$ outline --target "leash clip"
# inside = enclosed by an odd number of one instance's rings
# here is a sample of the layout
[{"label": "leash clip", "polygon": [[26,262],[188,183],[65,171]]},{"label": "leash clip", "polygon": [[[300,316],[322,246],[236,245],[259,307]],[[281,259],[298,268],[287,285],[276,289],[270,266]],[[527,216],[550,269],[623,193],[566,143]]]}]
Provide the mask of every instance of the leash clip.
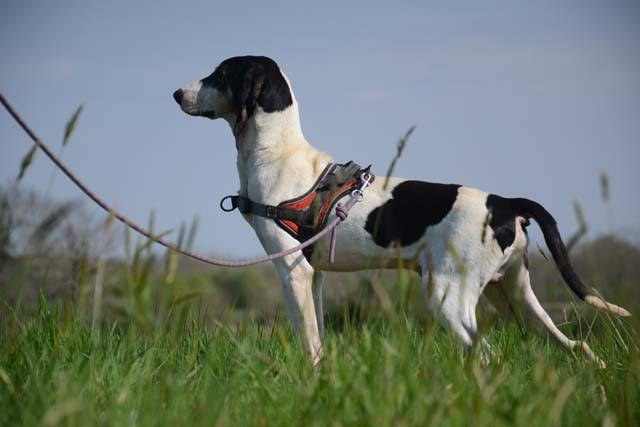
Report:
[{"label": "leash clip", "polygon": [[358,201],[362,201],[364,197],[364,190],[369,186],[372,181],[372,175],[368,172],[369,168],[363,171],[360,177],[361,184],[360,187],[352,191],[351,195],[354,197],[358,197]]}]

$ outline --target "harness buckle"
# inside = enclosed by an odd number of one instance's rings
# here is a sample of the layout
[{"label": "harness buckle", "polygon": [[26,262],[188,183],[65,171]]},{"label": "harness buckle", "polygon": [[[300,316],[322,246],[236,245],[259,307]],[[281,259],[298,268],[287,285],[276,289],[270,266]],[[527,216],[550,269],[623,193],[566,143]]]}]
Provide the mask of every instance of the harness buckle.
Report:
[{"label": "harness buckle", "polygon": [[274,206],[266,206],[266,210],[265,210],[267,218],[276,219],[277,217],[277,208]]}]

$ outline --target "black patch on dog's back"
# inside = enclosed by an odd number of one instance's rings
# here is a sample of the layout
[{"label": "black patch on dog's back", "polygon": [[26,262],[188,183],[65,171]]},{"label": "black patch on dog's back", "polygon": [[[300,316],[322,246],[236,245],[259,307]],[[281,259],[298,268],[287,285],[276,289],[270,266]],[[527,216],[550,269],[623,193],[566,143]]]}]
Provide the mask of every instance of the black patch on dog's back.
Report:
[{"label": "black patch on dog's back", "polygon": [[511,200],[491,193],[487,198],[486,203],[486,207],[491,213],[491,219],[489,224],[494,233],[494,237],[504,253],[505,249],[513,244],[515,237],[515,219],[518,214],[512,205]]},{"label": "black patch on dog's back", "polygon": [[293,103],[292,97],[287,83],[276,62],[265,56],[240,56],[230,58],[222,62],[211,75],[201,80],[204,85],[210,85],[221,91],[225,92],[230,89],[234,96],[241,97],[244,92],[258,82],[260,83],[260,92],[255,94],[257,104],[267,113],[284,110]]},{"label": "black patch on dog's back", "polygon": [[419,240],[424,234],[428,226],[436,225],[449,213],[457,197],[459,185],[449,184],[441,184],[417,181],[405,181],[396,186],[392,192],[392,198],[379,207],[369,213],[364,229],[371,234],[376,244],[383,247],[388,247],[391,243],[396,242],[403,246],[411,245]]}]

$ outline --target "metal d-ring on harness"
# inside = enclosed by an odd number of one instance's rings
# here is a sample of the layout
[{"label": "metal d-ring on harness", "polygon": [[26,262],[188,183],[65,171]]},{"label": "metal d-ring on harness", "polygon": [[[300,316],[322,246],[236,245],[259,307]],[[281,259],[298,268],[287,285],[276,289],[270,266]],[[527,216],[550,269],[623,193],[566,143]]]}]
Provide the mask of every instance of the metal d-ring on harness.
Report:
[{"label": "metal d-ring on harness", "polygon": [[[351,199],[343,206],[339,204],[336,208],[336,217],[321,230],[312,237],[292,248],[273,254],[257,258],[237,261],[223,260],[204,256],[181,248],[161,238],[138,225],[111,207],[88,188],[53,152],[32,130],[1,93],[0,101],[9,113],[28,135],[31,139],[60,170],[86,195],[114,218],[148,238],[178,253],[208,264],[226,267],[242,267],[272,261],[292,254],[312,245],[330,231],[334,231],[341,221],[345,219],[350,209],[358,202],[362,200],[363,192],[373,179],[373,175],[367,171],[361,175],[359,185],[351,193]],[[335,241],[334,235],[331,241]]]}]

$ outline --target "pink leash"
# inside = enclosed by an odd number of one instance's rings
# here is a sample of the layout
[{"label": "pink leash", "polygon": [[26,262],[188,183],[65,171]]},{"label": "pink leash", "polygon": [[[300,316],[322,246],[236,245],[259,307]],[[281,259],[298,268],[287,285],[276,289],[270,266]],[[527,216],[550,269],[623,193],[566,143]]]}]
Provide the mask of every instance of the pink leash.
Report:
[{"label": "pink leash", "polygon": [[203,256],[185,249],[180,248],[174,244],[154,235],[115,210],[111,208],[101,199],[85,186],[71,171],[38,137],[9,103],[0,92],[0,101],[10,114],[35,143],[78,188],[103,209],[122,223],[148,238],[175,252],[208,264],[226,267],[243,267],[272,261],[295,253],[313,244],[332,231],[329,259],[330,263],[334,261],[337,226],[346,219],[351,208],[358,202],[362,200],[364,191],[370,182],[371,176],[364,172],[361,177],[361,185],[351,193],[349,201],[344,205],[340,204],[336,205],[336,217],[323,229],[311,238],[292,248],[276,253],[252,259],[232,261]]}]

